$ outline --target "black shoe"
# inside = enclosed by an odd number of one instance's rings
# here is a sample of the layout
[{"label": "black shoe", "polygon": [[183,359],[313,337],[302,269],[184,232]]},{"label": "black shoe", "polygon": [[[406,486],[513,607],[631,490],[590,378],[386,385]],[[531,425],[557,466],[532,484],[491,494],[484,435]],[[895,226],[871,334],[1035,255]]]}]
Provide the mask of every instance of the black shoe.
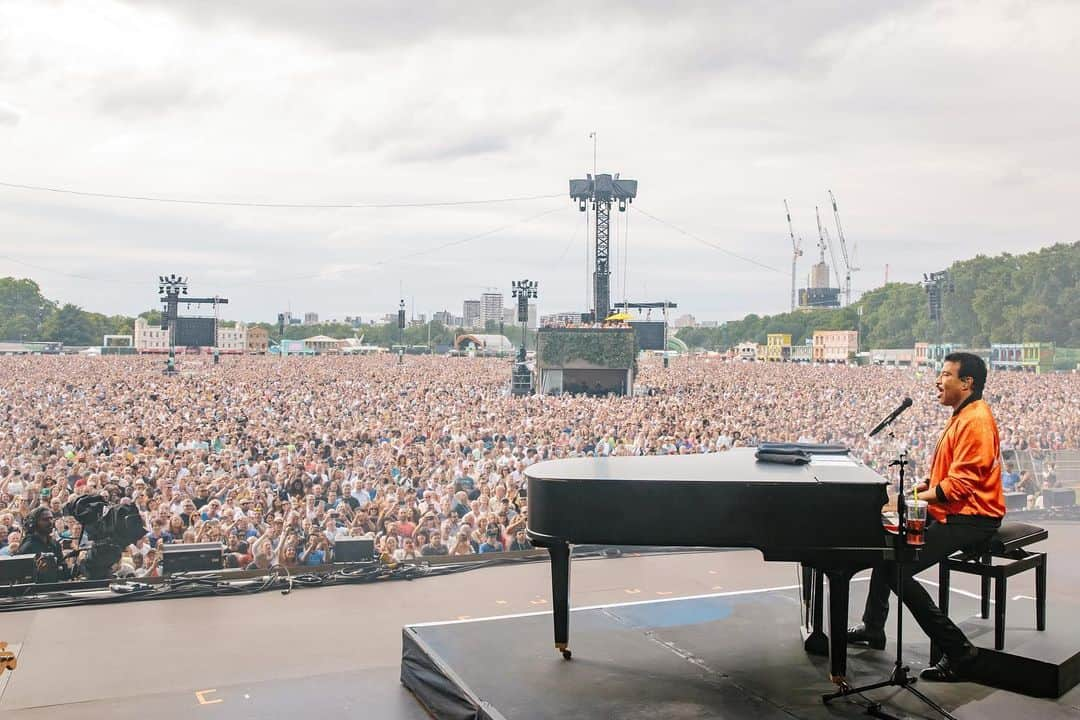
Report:
[{"label": "black shoe", "polygon": [[847,639],[849,644],[866,645],[875,650],[884,650],[886,645],[886,638],[884,630],[876,630],[867,628],[863,623],[852,627],[847,630]]},{"label": "black shoe", "polygon": [[974,664],[978,656],[978,649],[972,648],[970,653],[960,662],[951,660],[947,655],[943,656],[936,665],[924,669],[920,674],[920,679],[933,682],[948,682],[952,683],[970,680]]}]

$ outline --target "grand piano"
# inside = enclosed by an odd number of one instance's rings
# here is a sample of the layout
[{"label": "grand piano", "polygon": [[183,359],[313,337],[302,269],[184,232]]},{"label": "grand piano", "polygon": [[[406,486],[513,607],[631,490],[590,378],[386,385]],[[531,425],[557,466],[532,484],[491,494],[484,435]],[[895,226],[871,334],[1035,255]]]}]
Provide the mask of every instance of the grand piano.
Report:
[{"label": "grand piano", "polygon": [[[795,562],[815,571],[818,605],[805,649],[830,655],[830,676],[834,683],[845,684],[849,585],[854,574],[896,554],[895,536],[883,527],[881,510],[887,501],[887,480],[848,455],[811,455],[810,463],[799,465],[758,462],[753,448],[741,448],[705,455],[586,458],[547,461],[528,466],[528,535],[533,544],[548,549],[551,559],[555,646],[569,660],[569,590],[570,546],[576,544],[758,548],[766,561]],[[829,636],[823,634],[820,601],[823,575],[829,579]]]}]

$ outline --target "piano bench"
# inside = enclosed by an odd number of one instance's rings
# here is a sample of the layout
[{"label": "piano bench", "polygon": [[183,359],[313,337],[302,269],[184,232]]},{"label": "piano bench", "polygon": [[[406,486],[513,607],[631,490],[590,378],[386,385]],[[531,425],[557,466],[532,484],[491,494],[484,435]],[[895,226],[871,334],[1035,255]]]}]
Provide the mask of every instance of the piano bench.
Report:
[{"label": "piano bench", "polygon": [[[1007,602],[1007,580],[1014,575],[1031,569],[1035,569],[1035,597],[1037,630],[1044,631],[1046,626],[1046,553],[1027,551],[1025,547],[1048,538],[1048,531],[1041,527],[1019,522],[1003,524],[987,542],[975,547],[955,553],[939,564],[939,606],[944,614],[948,615],[950,576],[953,571],[981,576],[981,618],[988,618],[990,606],[990,581],[994,581],[994,645],[996,650],[1003,650],[1005,642],[1005,617]],[[932,656],[936,656],[936,649],[932,649]]]}]

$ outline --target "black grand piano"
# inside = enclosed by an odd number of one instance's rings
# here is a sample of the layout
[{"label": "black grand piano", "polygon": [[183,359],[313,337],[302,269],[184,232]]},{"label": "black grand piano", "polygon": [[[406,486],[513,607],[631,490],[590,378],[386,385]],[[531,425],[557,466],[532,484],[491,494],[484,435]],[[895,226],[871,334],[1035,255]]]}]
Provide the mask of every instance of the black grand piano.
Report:
[{"label": "black grand piano", "polygon": [[[809,464],[793,465],[757,462],[753,448],[741,448],[717,454],[570,459],[540,462],[527,468],[528,494],[528,536],[535,545],[547,548],[551,557],[555,646],[569,660],[569,586],[570,544],[665,546],[749,547],[760,549],[766,561],[797,562],[815,570],[818,604],[806,648],[812,652],[829,652],[831,680],[845,683],[849,586],[852,575],[896,554],[895,535],[884,530],[881,511],[887,500],[887,480],[847,455],[813,455]],[[821,629],[821,574],[829,578],[829,641]]]}]

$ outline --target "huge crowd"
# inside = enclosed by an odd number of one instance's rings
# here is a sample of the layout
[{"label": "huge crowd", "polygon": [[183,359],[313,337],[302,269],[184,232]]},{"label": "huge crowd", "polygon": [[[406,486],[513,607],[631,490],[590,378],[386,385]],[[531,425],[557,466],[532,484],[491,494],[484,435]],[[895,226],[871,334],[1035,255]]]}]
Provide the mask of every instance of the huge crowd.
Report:
[{"label": "huge crowd", "polygon": [[[907,446],[917,476],[924,472],[949,411],[936,403],[932,370],[728,362],[712,357],[679,358],[667,368],[643,358],[637,382],[653,391],[626,397],[509,397],[507,361],[497,359],[388,356],[298,358],[230,357],[218,365],[201,358],[182,358],[177,374],[164,375],[160,357],[0,357],[0,555],[14,554],[23,538],[25,517],[38,505],[51,507],[56,537],[66,549],[79,545],[82,527],[62,510],[71,497],[96,493],[139,510],[149,534],[126,549],[116,571],[134,576],[159,575],[162,547],[174,543],[221,542],[229,567],[266,568],[325,564],[342,536],[370,536],[386,561],[528,549],[525,468],[540,460],[580,456],[709,453],[771,440],[840,443],[884,474],[899,445]],[[1039,454],[1080,446],[1080,375],[993,372],[985,391],[1001,427],[1003,449]],[[864,436],[904,395],[915,399],[913,407],[896,422],[894,435]],[[1046,477],[1016,477],[1034,493],[1053,480],[1049,463]]]}]

